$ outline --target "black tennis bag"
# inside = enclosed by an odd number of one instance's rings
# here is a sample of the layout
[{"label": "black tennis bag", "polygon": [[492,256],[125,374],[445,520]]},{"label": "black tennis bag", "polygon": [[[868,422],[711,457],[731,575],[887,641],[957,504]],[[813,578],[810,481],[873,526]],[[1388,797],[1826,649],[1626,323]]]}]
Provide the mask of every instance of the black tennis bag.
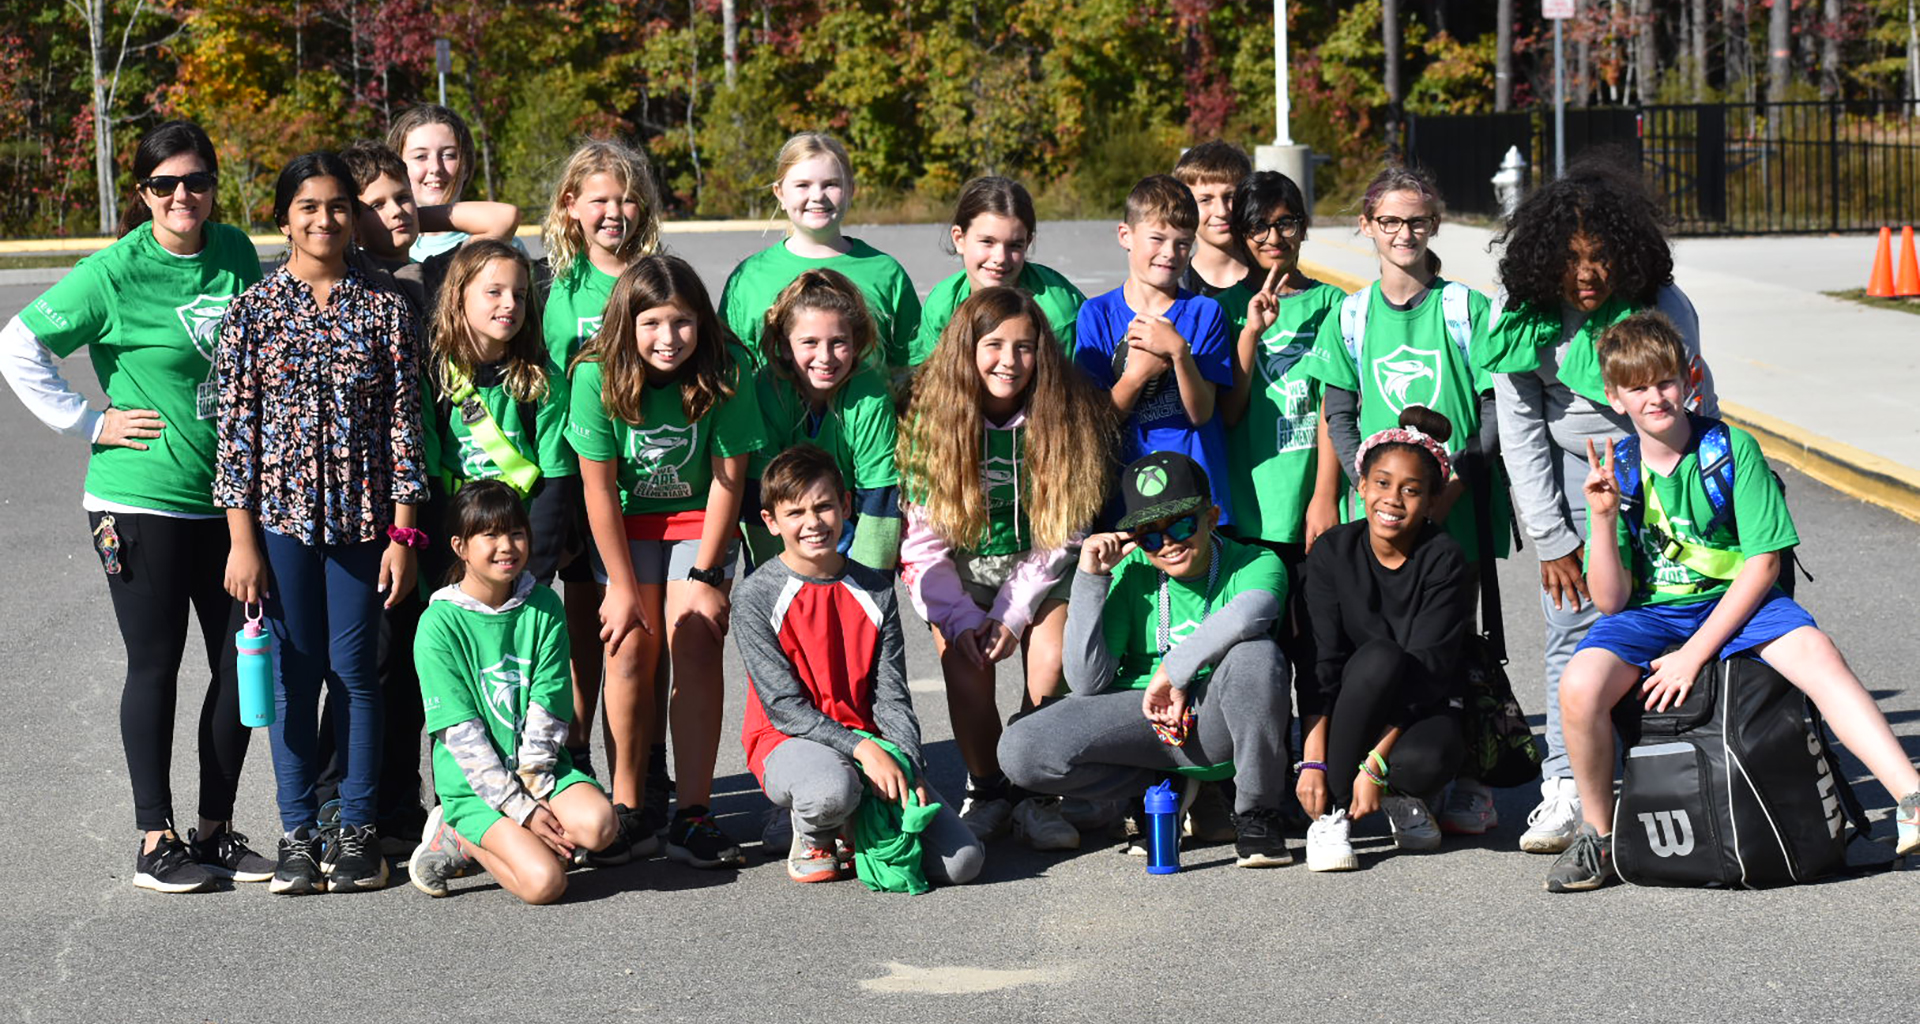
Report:
[{"label": "black tennis bag", "polygon": [[1684,703],[1660,713],[1643,711],[1644,697],[1636,686],[1614,711],[1627,751],[1622,788],[1615,808],[1612,850],[1615,869],[1624,881],[1647,886],[1717,886],[1755,888],[1802,883],[1844,866],[1848,822],[1863,836],[1868,830],[1864,814],[1826,739],[1823,721],[1804,695],[1764,662],[1744,655],[1706,665]]}]

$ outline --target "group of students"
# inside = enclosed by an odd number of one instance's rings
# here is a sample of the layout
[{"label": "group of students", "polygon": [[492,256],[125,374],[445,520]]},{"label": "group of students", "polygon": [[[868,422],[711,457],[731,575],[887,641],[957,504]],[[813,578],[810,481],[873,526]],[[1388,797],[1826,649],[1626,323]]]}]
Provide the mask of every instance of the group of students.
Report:
[{"label": "group of students", "polygon": [[[1636,182],[1593,164],[1535,190],[1507,225],[1498,301],[1439,276],[1440,195],[1418,171],[1385,168],[1365,191],[1357,223],[1379,252],[1380,280],[1351,297],[1299,267],[1311,215],[1296,184],[1214,141],[1133,187],[1117,232],[1126,281],[1094,298],[1028,257],[1037,229],[1028,192],[1000,176],[967,182],[946,237],[962,268],[921,300],[898,261],[841,231],[855,182],[847,152],[831,135],[802,132],[781,147],[771,188],[792,230],[736,267],[717,296],[660,242],[660,200],[645,156],[618,141],[585,142],[565,162],[541,227],[546,257],[532,262],[515,240],[517,208],[461,199],[475,154],[459,116],[429,104],[404,111],[385,140],[295,158],[279,176],[273,206],[287,256],[265,277],[247,235],[213,219],[218,158],[203,130],[171,121],[141,139],[124,236],[77,267],[0,331],[0,371],[39,419],[92,444],[83,504],[129,658],[120,718],[141,839],[134,884],[165,892],[203,891],[221,876],[291,894],[383,888],[390,855],[407,854],[411,883],[434,896],[477,868],[529,903],[560,898],[569,868],[663,854],[702,869],[746,862],[709,810],[726,687],[719,668],[729,634],[746,665],[746,762],[773,805],[762,839],[800,883],[851,877],[903,892],[977,876],[987,842],[1009,832],[1038,849],[1077,849],[1087,834],[1137,820],[1145,787],[1172,776],[1194,841],[1231,842],[1243,867],[1289,864],[1288,833],[1304,828],[1310,870],[1357,868],[1350,823],[1380,810],[1401,850],[1496,826],[1493,792],[1467,768],[1467,659],[1480,583],[1523,525],[1541,558],[1548,758],[1522,849],[1556,854],[1549,889],[1593,888],[1610,877],[1611,706],[1638,682],[1650,708],[1679,699],[1705,661],[1751,650],[1803,688],[1897,800],[1901,853],[1920,847],[1920,781],[1870,697],[1808,615],[1772,585],[1793,524],[1752,438],[1734,428],[1732,498],[1709,500],[1698,451],[1715,397],[1654,205]],[[237,713],[234,631],[263,616],[277,639],[276,715],[270,734],[281,821],[275,859],[259,854],[231,820],[249,736]],[[956,809],[930,788],[907,683],[895,575],[937,647],[967,792]],[[178,835],[167,769],[186,617],[196,615],[213,673],[200,718],[197,826]],[[1636,436],[1647,508],[1621,511],[1614,467],[1594,451],[1620,433]],[[60,378],[55,361],[86,346],[110,403],[99,412]],[[1004,725],[994,676],[1016,654],[1026,680],[1020,709]],[[431,739],[432,807],[417,776],[422,732]],[[598,713],[605,761],[589,754]]]}]

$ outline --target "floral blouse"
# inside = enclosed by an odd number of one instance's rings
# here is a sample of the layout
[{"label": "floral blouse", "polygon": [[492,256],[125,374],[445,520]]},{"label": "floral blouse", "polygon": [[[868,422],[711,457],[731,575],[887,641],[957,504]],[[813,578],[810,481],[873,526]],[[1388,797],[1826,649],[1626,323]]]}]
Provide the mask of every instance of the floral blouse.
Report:
[{"label": "floral blouse", "polygon": [[330,308],[321,311],[307,286],[282,266],[233,301],[223,323],[215,364],[219,384],[218,427],[213,497],[216,506],[254,511],[264,527],[311,545],[348,544],[380,539],[393,521],[393,504],[422,504],[427,498],[414,313],[401,293],[375,285],[353,267],[330,291]]}]

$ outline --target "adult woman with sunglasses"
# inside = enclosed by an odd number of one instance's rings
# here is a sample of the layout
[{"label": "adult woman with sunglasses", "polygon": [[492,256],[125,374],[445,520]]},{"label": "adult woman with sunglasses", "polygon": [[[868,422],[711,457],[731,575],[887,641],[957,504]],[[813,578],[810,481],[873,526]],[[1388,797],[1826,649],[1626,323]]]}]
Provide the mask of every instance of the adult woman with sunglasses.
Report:
[{"label": "adult woman with sunglasses", "polygon": [[[213,145],[199,126],[178,121],[159,125],[142,138],[134,155],[135,190],[119,240],[83,261],[0,330],[0,370],[26,406],[49,427],[92,444],[82,502],[126,651],[127,671],[120,707],[121,728],[141,839],[133,884],[160,892],[201,892],[220,877],[259,882],[271,876],[273,863],[253,852],[229,823],[250,734],[239,718],[233,638],[243,615],[222,584],[229,543],[224,516],[211,500],[216,398],[211,362],[228,302],[261,277],[256,250],[241,229],[212,221],[218,167]],[[177,689],[189,609],[197,619],[212,675],[198,720],[199,821],[185,841],[175,832],[170,772]],[[85,346],[110,406],[98,411],[64,381],[55,363]]]},{"label": "adult woman with sunglasses", "polygon": [[1120,481],[1123,510],[1116,532],[1093,535],[1084,542],[1068,608],[1062,664],[1071,695],[1015,722],[1004,733],[997,752],[1003,772],[1014,784],[1039,793],[1094,800],[1139,799],[1156,777],[1173,772],[1189,781],[1233,778],[1237,863],[1244,867],[1273,867],[1291,862],[1281,829],[1280,805],[1286,780],[1285,738],[1290,724],[1287,665],[1269,634],[1286,594],[1286,575],[1279,558],[1269,550],[1232,541],[1214,530],[1220,518],[1203,468],[1184,453],[1154,452],[1126,467]]}]

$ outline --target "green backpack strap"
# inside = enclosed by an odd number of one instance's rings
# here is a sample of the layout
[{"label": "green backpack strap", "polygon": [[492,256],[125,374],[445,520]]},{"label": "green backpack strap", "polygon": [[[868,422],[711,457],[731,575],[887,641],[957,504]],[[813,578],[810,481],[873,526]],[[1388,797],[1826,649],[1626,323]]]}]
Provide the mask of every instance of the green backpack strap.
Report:
[{"label": "green backpack strap", "polygon": [[[505,435],[469,379],[449,364],[446,368],[447,396],[459,413],[471,436],[500,472],[501,478],[523,496],[529,495],[542,476],[538,466],[526,459]],[[532,433],[532,423],[523,421],[521,430]]]}]

